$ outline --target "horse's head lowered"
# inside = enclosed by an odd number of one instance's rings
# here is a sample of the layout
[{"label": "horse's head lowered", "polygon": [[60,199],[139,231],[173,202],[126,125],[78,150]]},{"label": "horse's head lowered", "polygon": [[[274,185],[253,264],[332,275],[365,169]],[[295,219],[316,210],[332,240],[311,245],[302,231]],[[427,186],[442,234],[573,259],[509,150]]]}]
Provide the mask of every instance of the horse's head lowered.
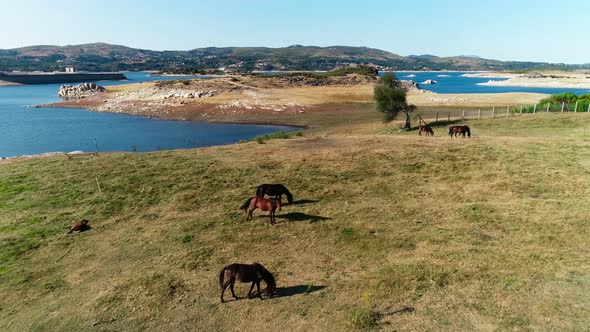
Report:
[{"label": "horse's head lowered", "polygon": [[267,292],[269,297],[272,297],[276,289],[276,282],[274,277],[268,270],[258,263],[254,263],[254,264],[257,268],[258,272],[260,273],[261,277],[265,282],[267,286],[266,291]]}]

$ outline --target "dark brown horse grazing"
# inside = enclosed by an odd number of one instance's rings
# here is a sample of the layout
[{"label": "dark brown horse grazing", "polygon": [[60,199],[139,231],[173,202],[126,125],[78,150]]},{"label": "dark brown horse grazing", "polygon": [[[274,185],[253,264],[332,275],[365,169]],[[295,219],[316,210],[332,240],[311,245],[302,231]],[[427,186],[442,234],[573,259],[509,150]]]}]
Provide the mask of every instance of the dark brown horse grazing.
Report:
[{"label": "dark brown horse grazing", "polygon": [[246,201],[240,208],[248,211],[247,221],[251,220],[253,211],[257,208],[259,208],[263,211],[269,211],[270,223],[271,225],[275,224],[275,210],[278,208],[279,211],[281,211],[281,203],[280,199],[268,199],[258,196],[253,196]]},{"label": "dark brown horse grazing", "polygon": [[467,126],[452,126],[450,127],[449,128],[449,134],[452,139],[453,136],[457,137],[457,135],[462,135],[462,136],[464,139],[466,134],[467,134],[469,138],[471,135],[470,128]]},{"label": "dark brown horse grazing", "polygon": [[84,219],[80,221],[80,222],[72,224],[68,226],[69,230],[67,234],[69,234],[75,231],[82,232],[88,229],[89,228],[87,224],[88,224],[88,220],[86,219]]},{"label": "dark brown horse grazing", "polygon": [[256,195],[260,197],[264,197],[266,195],[280,199],[282,198],[282,194],[285,194],[290,205],[293,201],[293,196],[285,186],[281,184],[262,184],[257,187],[256,191]]},{"label": "dark brown horse grazing", "polygon": [[419,127],[419,135],[421,136],[423,131],[424,133],[425,131],[425,136],[429,136],[430,135],[434,136],[434,132],[433,132],[432,128],[426,125],[422,125],[420,126]]},{"label": "dark brown horse grazing", "polygon": [[249,264],[239,264],[235,263],[224,267],[219,274],[219,283],[221,290],[220,298],[222,303],[224,302],[224,292],[229,285],[233,297],[237,300],[238,298],[234,292],[234,285],[236,280],[237,280],[243,283],[253,282],[248,293],[248,297],[252,299],[252,291],[255,284],[257,286],[258,296],[262,301],[262,294],[260,290],[260,282],[264,281],[267,286],[266,291],[270,299],[276,288],[276,284],[275,279],[269,271],[259,263]]}]

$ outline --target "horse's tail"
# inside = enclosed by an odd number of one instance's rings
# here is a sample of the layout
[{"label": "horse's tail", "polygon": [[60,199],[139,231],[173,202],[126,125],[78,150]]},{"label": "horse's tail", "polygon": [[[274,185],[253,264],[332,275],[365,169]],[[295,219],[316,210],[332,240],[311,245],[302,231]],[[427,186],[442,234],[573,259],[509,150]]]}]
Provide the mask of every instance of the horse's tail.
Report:
[{"label": "horse's tail", "polygon": [[225,267],[220,271],[219,276],[219,285],[222,290],[223,288],[224,281]]},{"label": "horse's tail", "polygon": [[281,200],[279,199],[275,202],[277,202],[278,211],[281,211],[281,205],[282,207]]},{"label": "horse's tail", "polygon": [[240,209],[243,210],[247,210],[250,205],[252,198],[251,196],[250,199],[249,197],[243,205],[242,205]]},{"label": "horse's tail", "polygon": [[467,126],[465,126],[467,134],[468,134],[468,137],[471,137],[470,128]]}]

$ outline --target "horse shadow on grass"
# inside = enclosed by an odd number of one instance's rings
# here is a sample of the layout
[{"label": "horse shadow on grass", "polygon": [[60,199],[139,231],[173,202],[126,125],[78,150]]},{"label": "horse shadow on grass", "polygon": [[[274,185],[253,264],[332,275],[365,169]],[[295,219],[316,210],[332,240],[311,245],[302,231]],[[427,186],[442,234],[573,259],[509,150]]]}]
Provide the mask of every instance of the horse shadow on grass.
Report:
[{"label": "horse shadow on grass", "polygon": [[393,315],[406,313],[410,313],[415,311],[415,308],[407,306],[403,306],[402,308],[396,309],[389,308],[389,310],[385,311],[380,315],[384,316]]},{"label": "horse shadow on grass", "polygon": [[306,199],[303,199],[294,201],[290,204],[288,205],[301,205],[313,203],[317,203],[321,201],[317,200],[312,200]]},{"label": "horse shadow on grass", "polygon": [[312,215],[304,213],[298,212],[292,212],[288,213],[275,216],[282,219],[286,219],[289,221],[301,222],[302,221],[309,221],[309,223],[313,223],[321,221],[329,220],[331,218],[316,215]]},{"label": "horse shadow on grass", "polygon": [[296,286],[282,287],[276,288],[276,292],[274,297],[287,297],[295,295],[312,293],[326,288],[326,286],[321,285],[315,286],[317,285],[298,285]]}]

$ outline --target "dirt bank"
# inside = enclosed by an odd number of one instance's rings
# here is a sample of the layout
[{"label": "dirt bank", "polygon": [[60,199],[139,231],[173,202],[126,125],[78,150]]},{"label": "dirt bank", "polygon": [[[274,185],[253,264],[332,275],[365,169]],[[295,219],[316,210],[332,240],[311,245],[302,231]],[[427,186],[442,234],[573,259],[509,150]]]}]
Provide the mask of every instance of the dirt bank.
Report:
[{"label": "dirt bank", "polygon": [[[303,119],[317,113],[361,106],[370,107],[373,102],[373,90],[375,78],[355,74],[346,76],[318,78],[308,75],[290,75],[279,77],[265,77],[261,76],[165,81],[122,85],[109,87],[103,94],[42,106],[82,108],[100,112],[124,113],[158,118],[213,122],[259,123],[291,124],[307,126],[312,123]],[[452,107],[533,104],[547,95],[539,94],[517,93],[497,94],[438,94],[421,90],[414,90],[409,93],[409,102],[419,106],[437,106]]]}]

